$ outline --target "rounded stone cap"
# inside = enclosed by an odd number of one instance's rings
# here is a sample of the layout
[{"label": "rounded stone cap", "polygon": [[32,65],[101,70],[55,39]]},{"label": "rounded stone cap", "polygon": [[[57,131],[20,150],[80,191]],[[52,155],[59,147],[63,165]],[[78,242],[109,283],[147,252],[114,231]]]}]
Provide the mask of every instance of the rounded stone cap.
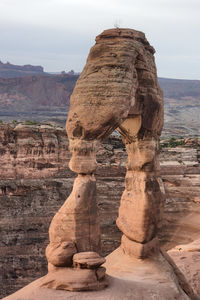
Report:
[{"label": "rounded stone cap", "polygon": [[94,252],[82,252],[75,254],[73,257],[73,263],[74,267],[79,268],[90,269],[97,268],[101,265],[106,262],[105,258],[101,257],[98,253]]},{"label": "rounded stone cap", "polygon": [[119,37],[135,38],[139,38],[146,39],[145,36],[145,34],[143,32],[128,28],[111,28],[113,29],[109,29],[105,30],[100,34],[96,37],[96,41],[100,40],[98,39],[106,38]]},{"label": "rounded stone cap", "polygon": [[142,43],[148,51],[149,50],[153,55],[155,53],[155,49],[150,45],[146,38],[144,33],[143,32],[128,28],[111,28],[113,29],[108,29],[103,31],[101,34],[96,37],[96,43],[102,42],[106,39],[121,38],[126,38],[134,40]]}]

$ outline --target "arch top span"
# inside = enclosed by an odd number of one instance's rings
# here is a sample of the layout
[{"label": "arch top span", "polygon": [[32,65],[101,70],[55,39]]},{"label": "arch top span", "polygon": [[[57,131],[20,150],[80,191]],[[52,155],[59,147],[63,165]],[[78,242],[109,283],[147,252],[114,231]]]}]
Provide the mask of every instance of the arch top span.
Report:
[{"label": "arch top span", "polygon": [[[85,66],[77,82],[70,100],[70,109],[67,120],[66,127],[72,153],[72,158],[70,165],[72,170],[79,173],[90,173],[94,171],[95,167],[94,154],[95,148],[101,141],[112,133],[118,127],[120,132],[125,138],[126,143],[132,140],[131,135],[133,131],[135,136],[140,139],[151,135],[157,139],[161,132],[163,124],[163,95],[158,83],[154,58],[154,49],[147,40],[144,33],[131,29],[117,29],[106,30],[96,37],[96,43],[91,49]],[[82,161],[82,156],[87,152],[88,162],[92,168],[82,169],[78,160]]]},{"label": "arch top span", "polygon": [[[158,84],[156,72],[156,68],[153,55],[154,51],[146,39],[145,35],[141,32],[130,29],[111,29],[105,31],[96,38],[96,43],[91,49],[85,66],[77,82],[70,100],[70,109],[66,127],[69,138],[74,139],[78,138],[87,140],[96,139],[101,140],[109,135],[115,129],[127,118],[128,114],[141,114],[144,119],[149,119],[143,125],[143,127],[154,132],[154,134],[159,134],[162,127],[162,116],[163,112],[162,101],[162,93]],[[158,121],[161,121],[155,126]]]}]

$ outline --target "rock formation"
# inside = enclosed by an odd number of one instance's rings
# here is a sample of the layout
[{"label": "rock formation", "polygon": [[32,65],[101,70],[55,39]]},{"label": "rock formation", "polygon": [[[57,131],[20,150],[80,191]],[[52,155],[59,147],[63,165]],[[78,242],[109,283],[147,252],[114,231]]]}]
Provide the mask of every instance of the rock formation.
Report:
[{"label": "rock formation", "polygon": [[[99,143],[117,128],[123,136],[128,155],[125,190],[122,196],[117,222],[118,226],[123,233],[121,248],[109,256],[108,263],[108,274],[115,275],[115,258],[119,259],[124,268],[122,273],[127,273],[126,256],[130,257],[128,265],[132,265],[132,259],[146,258],[152,255],[164,265],[164,275],[168,268],[167,256],[159,254],[159,247],[157,235],[162,215],[163,199],[158,176],[159,166],[157,155],[158,147],[158,141],[163,125],[163,96],[158,84],[155,65],[153,56],[154,50],[147,41],[143,33],[127,29],[106,31],[96,38],[96,44],[91,50],[85,67],[78,81],[71,97],[69,113],[66,128],[68,134],[72,156],[69,166],[71,170],[78,174],[71,194],[54,218],[50,227],[50,243],[47,248],[46,253],[49,267],[47,276],[42,280],[41,286],[72,291],[97,290],[106,286],[105,275],[105,268],[100,267],[104,260],[98,255],[100,238],[95,196],[96,184],[94,177],[94,172],[96,168],[96,153]],[[184,278],[178,282],[187,294],[193,295]],[[183,291],[179,293],[184,295]]]},{"label": "rock formation", "polygon": [[[70,109],[67,124],[67,128],[72,154],[70,165],[71,169],[80,173],[92,173],[95,168],[95,154],[97,145],[117,127],[124,137],[128,155],[126,182],[126,188],[123,194],[117,222],[119,228],[124,234],[122,242],[125,252],[141,257],[148,256],[150,249],[158,247],[156,236],[160,220],[160,213],[163,202],[163,198],[157,178],[158,165],[157,158],[158,138],[161,132],[163,124],[163,96],[157,81],[156,69],[153,56],[154,50],[149,44],[143,33],[132,30],[125,29],[121,30],[109,30],[104,32],[96,38],[96,44],[91,50],[85,67],[77,83],[71,98]],[[135,214],[133,219],[133,210]]]},{"label": "rock formation", "polygon": [[[0,256],[0,299],[12,293],[47,273],[45,254],[45,249],[49,241],[48,233],[49,225],[53,216],[63,204],[67,196],[71,192],[75,173],[68,168],[70,157],[67,135],[63,128],[40,125],[14,125],[0,124],[0,161],[1,165],[0,180],[0,208],[1,214],[0,229],[1,233]],[[166,196],[166,201],[164,209],[163,226],[159,233],[160,244],[167,250],[179,244],[187,244],[199,238],[200,216],[200,203],[199,199],[200,191],[200,167],[198,159],[200,156],[197,142],[192,144],[190,140],[186,140],[184,145],[177,147],[165,147],[161,149],[159,157],[161,168],[161,176],[165,186]],[[124,180],[127,155],[120,136],[113,134],[101,144],[97,153],[98,167],[95,174],[97,181],[97,203],[99,214],[101,234],[101,254],[106,257],[120,245],[121,233],[116,225],[121,194],[124,189]],[[180,260],[183,267],[181,268],[187,278],[188,268],[184,267],[185,259]],[[190,281],[194,278],[196,283],[197,277],[193,276]],[[179,261],[175,260],[179,267]]]},{"label": "rock formation", "polygon": [[[96,168],[96,153],[99,143],[115,129],[119,130],[123,136],[128,155],[125,190],[122,196],[117,223],[123,233],[121,247],[108,256],[105,266],[110,277],[110,286],[104,294],[95,294],[95,298],[100,299],[112,296],[116,299],[122,299],[118,286],[123,283],[122,291],[125,299],[173,299],[195,299],[194,293],[182,275],[164,252],[160,252],[157,237],[164,202],[159,180],[158,145],[158,140],[163,126],[163,96],[158,84],[155,65],[153,56],[154,50],[149,44],[143,33],[128,29],[113,29],[104,32],[96,38],[96,44],[91,50],[85,67],[77,83],[71,98],[71,105],[66,127],[68,135],[72,157],[69,165],[71,170],[78,174],[71,194],[53,219],[50,228],[50,243],[45,251],[48,261],[48,273],[40,282],[40,289],[44,287],[74,291],[96,290],[101,289],[107,285],[105,278],[105,269],[100,265],[105,261],[100,256],[99,239],[100,237],[95,195],[96,185],[94,177],[94,172]],[[147,258],[144,262],[137,258]],[[162,283],[158,291],[157,283]],[[68,292],[65,297],[71,297]],[[130,290],[130,281],[132,285]]]},{"label": "rock formation", "polygon": [[[106,31],[96,38],[96,44],[91,50],[85,67],[77,82],[70,101],[70,109],[66,127],[69,139],[72,156],[69,165],[70,169],[79,174],[74,183],[72,193],[53,219],[49,230],[50,242],[46,251],[49,267],[49,272],[42,286],[75,291],[82,290],[98,289],[106,286],[104,279],[105,268],[100,278],[98,276],[99,267],[104,261],[95,252],[100,252],[100,234],[96,203],[96,182],[93,174],[96,168],[96,153],[99,143],[118,127],[124,138],[129,156],[127,165],[126,188],[123,194],[119,214],[118,225],[124,234],[122,240],[122,247],[127,254],[142,258],[149,256],[152,251],[158,251],[158,242],[156,237],[162,203],[162,196],[156,174],[158,164],[156,155],[158,138],[161,132],[163,121],[163,97],[157,81],[156,71],[153,56],[154,50],[147,41],[144,34],[133,30],[124,29]],[[83,264],[77,264],[74,257],[79,257],[81,251]],[[96,256],[97,264],[90,265],[86,262]],[[135,211],[135,217],[133,222],[133,211]]]},{"label": "rock formation", "polygon": [[96,181],[93,174],[84,175],[80,174],[75,180],[72,192],[64,204],[52,220],[49,231],[50,243],[47,247],[46,254],[48,262],[48,274],[41,285],[55,289],[63,289],[71,291],[96,290],[101,289],[107,285],[105,278],[105,268],[100,266],[106,261],[98,254],[100,251],[100,235],[99,220],[97,212],[96,197]]}]

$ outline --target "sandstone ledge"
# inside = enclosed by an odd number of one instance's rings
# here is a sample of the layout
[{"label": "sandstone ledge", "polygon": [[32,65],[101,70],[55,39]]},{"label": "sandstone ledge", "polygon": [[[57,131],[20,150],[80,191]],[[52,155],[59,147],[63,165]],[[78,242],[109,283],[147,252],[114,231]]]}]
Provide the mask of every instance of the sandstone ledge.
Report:
[{"label": "sandstone ledge", "polygon": [[185,294],[180,286],[172,268],[161,254],[145,260],[134,259],[124,255],[122,250],[119,248],[107,257],[107,261],[105,265],[107,269],[109,286],[105,289],[100,291],[84,292],[72,292],[43,288],[39,287],[44,279],[42,278],[38,279],[19,291],[9,296],[2,299],[3,300],[42,300],[46,299],[51,300],[64,300],[71,299],[75,300],[79,299],[88,300],[90,299],[105,300],[136,300],[140,299],[149,300],[174,300],[172,299],[181,300],[187,300],[192,299]]}]

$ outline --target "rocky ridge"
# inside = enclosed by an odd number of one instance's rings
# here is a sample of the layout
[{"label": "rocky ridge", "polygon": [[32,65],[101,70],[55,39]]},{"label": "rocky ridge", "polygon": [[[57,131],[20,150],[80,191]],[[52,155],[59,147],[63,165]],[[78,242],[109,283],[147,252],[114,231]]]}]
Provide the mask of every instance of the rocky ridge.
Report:
[{"label": "rocky ridge", "polygon": [[[1,219],[0,223],[2,235],[0,248],[2,271],[1,285],[2,297],[13,292],[46,272],[46,264],[44,256],[44,250],[48,242],[48,231],[49,223],[55,213],[62,204],[71,191],[74,173],[69,170],[68,163],[71,156],[68,149],[68,140],[65,132],[61,127],[53,128],[49,126],[30,126],[20,125],[16,127],[9,125],[0,125],[0,154],[1,168],[0,179]],[[165,186],[167,197],[165,208],[164,226],[160,234],[160,238],[163,245],[167,250],[179,244],[187,244],[199,238],[199,195],[200,187],[199,144],[193,140],[187,140],[186,145],[175,148],[163,148],[160,155],[161,171]],[[96,172],[97,184],[98,204],[102,237],[102,254],[106,255],[115,249],[120,243],[121,234],[115,224],[118,213],[119,202],[124,186],[124,182],[126,159],[126,152],[122,142],[118,136],[113,136],[103,143],[98,150],[97,159],[99,166]]]},{"label": "rocky ridge", "polygon": [[14,65],[8,62],[6,63],[4,63],[0,61],[0,77],[5,78],[19,77],[35,75],[44,73],[43,67],[41,66],[33,66],[29,64],[22,66],[18,65]]}]

